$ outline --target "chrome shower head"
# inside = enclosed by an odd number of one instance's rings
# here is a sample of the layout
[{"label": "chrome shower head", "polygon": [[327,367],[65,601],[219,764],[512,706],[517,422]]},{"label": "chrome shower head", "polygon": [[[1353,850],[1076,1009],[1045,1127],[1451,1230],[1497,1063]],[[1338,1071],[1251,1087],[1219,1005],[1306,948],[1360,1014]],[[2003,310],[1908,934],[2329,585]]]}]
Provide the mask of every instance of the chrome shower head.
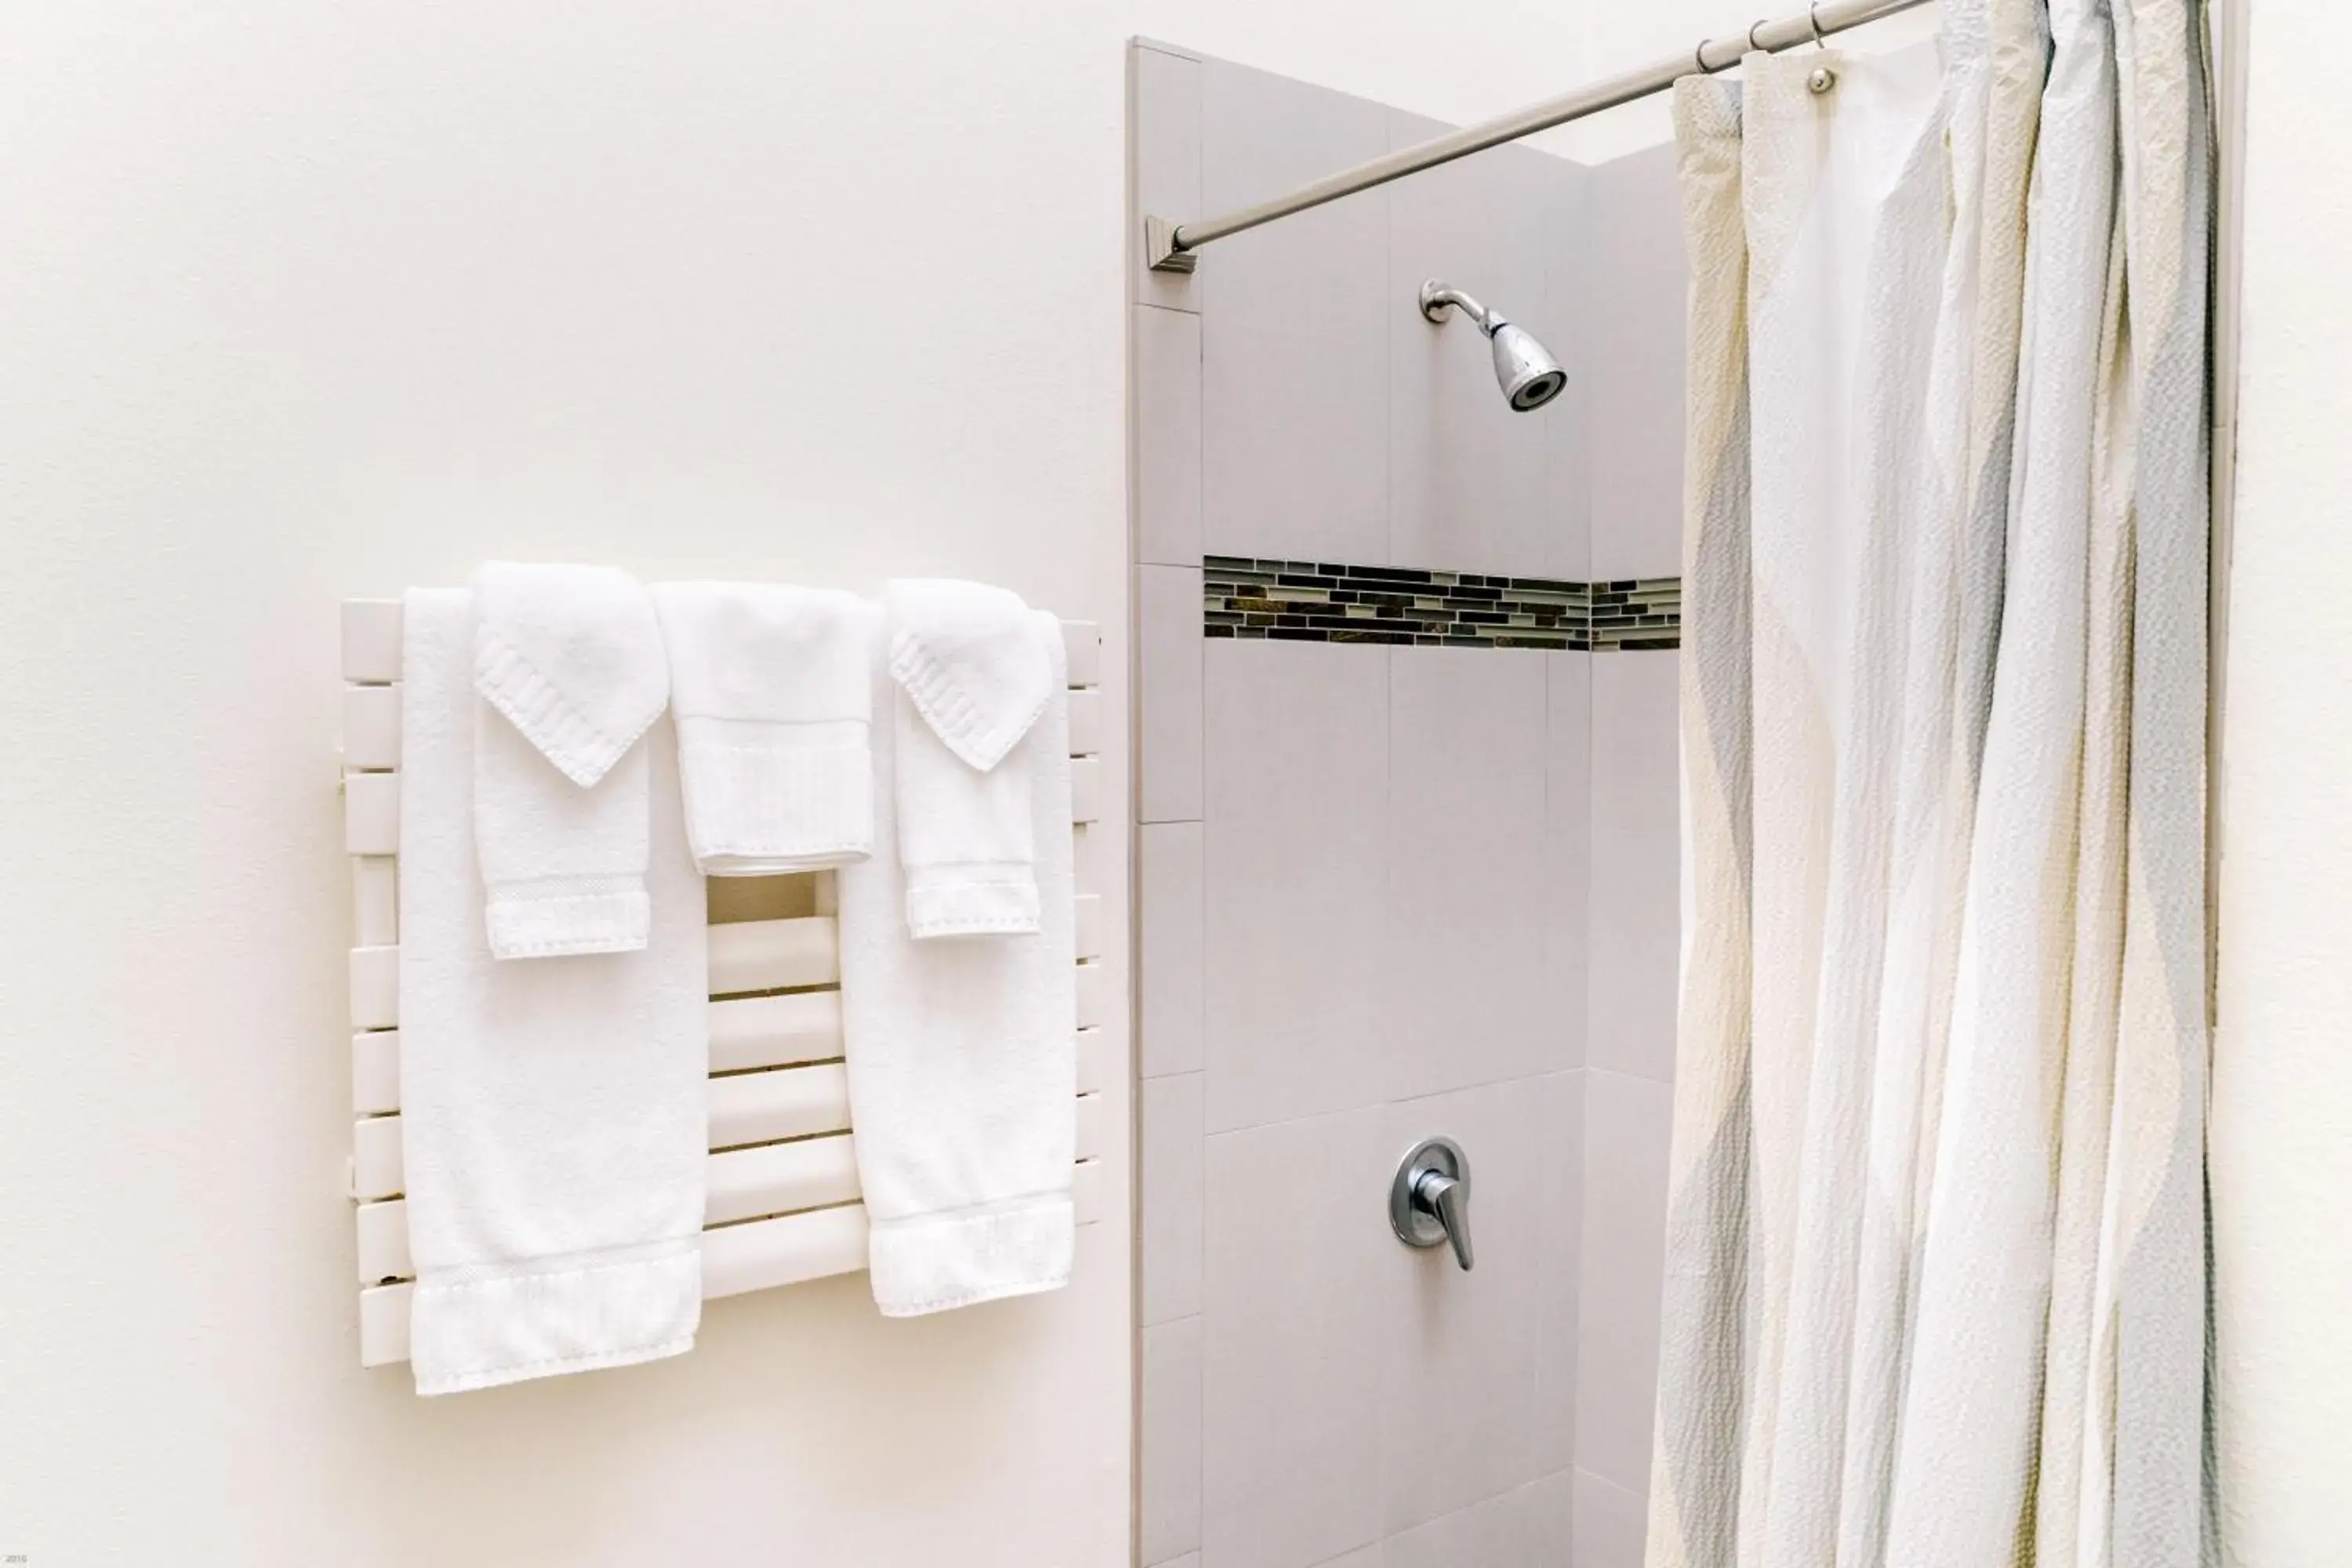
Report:
[{"label": "chrome shower head", "polygon": [[1496,311],[1490,311],[1469,295],[1433,279],[1422,285],[1419,308],[1426,320],[1441,324],[1451,309],[1458,304],[1490,342],[1497,381],[1513,411],[1528,412],[1543,406],[1563,389],[1567,376],[1558,363],[1536,339]]},{"label": "chrome shower head", "polygon": [[1489,334],[1497,381],[1514,411],[1531,411],[1548,403],[1564,388],[1566,378],[1564,371],[1537,340],[1516,325],[1500,320],[1494,321]]}]

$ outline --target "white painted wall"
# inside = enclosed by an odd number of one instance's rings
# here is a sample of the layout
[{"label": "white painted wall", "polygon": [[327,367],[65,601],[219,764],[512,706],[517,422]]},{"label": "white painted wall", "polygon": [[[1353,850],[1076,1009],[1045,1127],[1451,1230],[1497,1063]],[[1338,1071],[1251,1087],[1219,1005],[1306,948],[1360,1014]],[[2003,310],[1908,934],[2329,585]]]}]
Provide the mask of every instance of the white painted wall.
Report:
[{"label": "white painted wall", "polygon": [[781,5],[743,1],[315,5],[298,0],[50,0],[11,8],[0,59],[0,1549],[40,1568],[656,1563],[1109,1568],[1128,1559],[1129,1326],[1126,1226],[1093,1230],[1068,1293],[908,1324],[877,1320],[857,1278],[713,1304],[694,1355],[657,1365],[429,1402],[355,1364],[341,989],[348,922],[334,781],[336,601],[461,577],[483,555],[583,557],[666,574],[770,575],[870,586],[892,572],[973,574],[1110,627],[1112,669],[1124,665],[1122,38],[1147,31],[1443,116],[1486,114],[1580,79],[1581,21],[1554,0],[1456,6],[1442,39],[1404,0],[1272,7],[1246,0]]},{"label": "white painted wall", "polygon": [[2340,32],[2341,8],[2324,0],[2257,0],[2249,5],[2239,443],[2221,780],[2226,816],[2220,883],[2220,1012],[2210,1158],[2218,1286],[2219,1417],[2228,1562],[2242,1568],[2285,1568],[2352,1560],[2352,1519],[2343,1491],[2352,1467],[2352,1339],[2344,1323],[2352,1284],[2352,715],[2341,695],[2352,682],[2352,396],[2342,364],[2352,332],[2352,197],[2336,155],[2352,134],[2352,106],[2326,44]]}]

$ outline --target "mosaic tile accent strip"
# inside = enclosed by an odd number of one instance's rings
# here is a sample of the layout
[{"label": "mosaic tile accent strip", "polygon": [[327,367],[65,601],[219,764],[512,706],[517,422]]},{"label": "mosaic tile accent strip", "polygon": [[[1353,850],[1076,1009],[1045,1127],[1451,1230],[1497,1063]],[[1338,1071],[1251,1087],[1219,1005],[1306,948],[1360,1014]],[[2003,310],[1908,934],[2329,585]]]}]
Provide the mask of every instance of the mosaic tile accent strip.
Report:
[{"label": "mosaic tile accent strip", "polygon": [[1672,649],[1680,647],[1680,578],[1580,583],[1407,568],[1364,566],[1212,555],[1204,560],[1204,635],[1208,637],[1423,646],[1612,650]]}]

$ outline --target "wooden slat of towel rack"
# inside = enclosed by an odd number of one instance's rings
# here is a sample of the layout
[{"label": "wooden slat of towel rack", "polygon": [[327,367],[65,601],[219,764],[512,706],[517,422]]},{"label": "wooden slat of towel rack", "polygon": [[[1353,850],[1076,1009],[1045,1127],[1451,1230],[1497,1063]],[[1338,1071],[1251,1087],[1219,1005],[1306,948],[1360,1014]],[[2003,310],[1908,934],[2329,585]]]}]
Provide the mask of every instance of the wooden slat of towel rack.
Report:
[{"label": "wooden slat of towel rack", "polygon": [[[738,1012],[746,1019],[777,1016],[789,1000],[812,1007],[814,1000],[753,994],[802,991],[838,985],[837,929],[833,916],[821,915],[771,921],[730,922],[709,926],[708,994],[711,998],[714,1037],[755,1026],[753,1023],[734,1021]],[[397,1026],[397,947],[352,949],[354,975],[352,1023],[356,1029],[384,1029]],[[1102,916],[1099,897],[1081,894],[1076,900],[1076,948],[1081,964],[1100,957]],[[738,1066],[769,1065],[839,1054],[837,1049],[818,1056],[740,1061]],[[729,1070],[714,1060],[714,1070]]]},{"label": "wooden slat of towel rack", "polygon": [[[720,1074],[815,1063],[840,1057],[843,1048],[837,989],[761,995],[717,997],[709,1004],[711,1072]],[[399,1030],[390,1027],[355,1030],[352,1037],[354,1117],[381,1117],[399,1110]],[[1081,1038],[1100,1023],[1100,969],[1088,963],[1079,974]]]},{"label": "wooden slat of towel rack", "polygon": [[[845,1131],[826,1135],[717,1152],[709,1156],[705,1224],[712,1226],[856,1202],[861,1196],[853,1134]],[[358,1283],[367,1287],[412,1276],[404,1199],[362,1204],[358,1210]],[[1101,1152],[1101,1096],[1090,1093],[1077,1099],[1076,1157],[1082,1162],[1097,1159]]]},{"label": "wooden slat of towel rack", "polygon": [[[709,1148],[715,1151],[847,1131],[851,1127],[845,1070],[838,1059],[778,1069],[715,1076],[709,1079]],[[351,1194],[361,1203],[392,1198],[404,1192],[403,1128],[395,1112],[355,1120]],[[1106,1078],[1100,1029],[1085,1029],[1078,1036],[1078,1091],[1082,1096],[1099,1092]]]},{"label": "wooden slat of towel rack", "polygon": [[[711,1150],[703,1249],[706,1296],[715,1298],[863,1269],[866,1246],[841,1057],[837,931],[830,913],[795,919],[719,923],[709,929]],[[391,601],[349,601],[343,608],[345,837],[354,872],[354,944],[351,958],[353,1164],[362,1364],[380,1365],[406,1359],[410,1260],[400,1163],[397,905],[400,605]],[[1079,1058],[1075,1195],[1082,1225],[1098,1219],[1102,1205],[1103,1089],[1110,1072],[1101,1026],[1111,1008],[1099,956],[1106,938],[1099,898],[1081,893],[1077,908]],[[1075,829],[1101,817],[1103,720],[1099,636],[1090,624],[1065,623],[1069,674]]]},{"label": "wooden slat of towel rack", "polygon": [[[757,1005],[780,1009],[785,997],[744,994],[787,992],[837,985],[837,956],[833,917],[820,916],[770,922],[743,922],[709,926],[713,956],[710,964],[714,1071],[731,1070],[719,1060],[720,1035],[736,1036],[761,1026],[757,1011],[740,1023],[733,1010]],[[352,948],[350,954],[351,1023],[354,1030],[376,1032],[396,1029],[398,1022],[397,946]],[[1099,994],[1100,971],[1082,958],[1078,978],[1078,1010],[1082,1026],[1101,1022],[1105,1004]],[[768,934],[776,946],[746,954],[744,948],[757,948],[761,939],[739,939],[724,934],[755,926],[772,928]],[[727,1048],[739,1054],[733,1068],[776,1065],[792,1058],[778,1057],[773,1064],[739,1056],[747,1047],[731,1042]],[[719,956],[721,947],[729,949],[723,968]]]}]

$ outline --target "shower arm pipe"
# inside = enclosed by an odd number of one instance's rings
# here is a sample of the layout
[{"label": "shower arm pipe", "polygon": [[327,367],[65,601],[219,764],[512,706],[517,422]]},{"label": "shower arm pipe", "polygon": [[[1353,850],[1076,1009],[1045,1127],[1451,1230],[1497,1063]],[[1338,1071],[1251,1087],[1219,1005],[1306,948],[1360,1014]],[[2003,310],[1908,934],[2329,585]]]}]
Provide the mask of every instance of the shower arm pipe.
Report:
[{"label": "shower arm pipe", "polygon": [[1749,51],[1778,52],[1915,8],[1930,0],[1822,0],[1804,12],[1755,24],[1744,32],[1705,40],[1690,50],[1496,119],[1409,147],[1330,175],[1280,196],[1217,217],[1176,223],[1157,216],[1145,218],[1147,261],[1155,271],[1192,272],[1201,246],[1665,89],[1685,76],[1719,72],[1738,63]]},{"label": "shower arm pipe", "polygon": [[1497,318],[1476,300],[1460,289],[1438,284],[1433,279],[1423,287],[1421,297],[1421,310],[1424,318],[1433,322],[1442,322],[1449,310],[1458,307],[1481,332],[1491,339],[1497,327],[1507,323]]}]

